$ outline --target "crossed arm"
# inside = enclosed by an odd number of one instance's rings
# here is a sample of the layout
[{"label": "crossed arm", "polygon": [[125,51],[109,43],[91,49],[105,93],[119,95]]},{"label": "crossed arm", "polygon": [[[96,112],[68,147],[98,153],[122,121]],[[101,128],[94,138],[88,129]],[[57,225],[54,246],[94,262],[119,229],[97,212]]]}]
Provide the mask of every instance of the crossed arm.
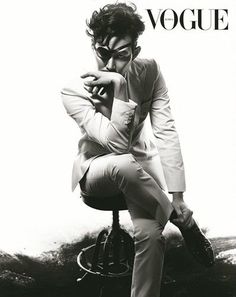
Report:
[{"label": "crossed arm", "polygon": [[[63,103],[68,113],[88,135],[90,139],[98,143],[110,151],[119,154],[127,153],[129,151],[133,132],[135,128],[135,111],[137,104],[128,99],[126,82],[125,78],[119,74],[99,71],[93,72],[89,72],[81,76],[83,78],[93,77],[93,81],[84,81],[84,88],[90,93],[89,97],[83,96],[70,90],[66,90],[62,91]],[[174,124],[173,118],[171,114],[168,95],[164,80],[160,72],[157,71],[153,92],[153,101],[150,113],[151,121],[162,163],[166,179],[170,186],[168,187],[173,195],[173,200],[172,204],[176,212],[176,217],[173,221],[175,224],[184,227],[189,225],[192,219],[192,211],[188,208],[183,199],[184,186],[184,172],[182,159],[178,137]],[[173,180],[177,175],[177,180]],[[178,185],[182,183],[182,187]]]},{"label": "crossed arm", "polygon": [[119,154],[127,153],[129,151],[133,132],[136,124],[134,120],[137,104],[128,99],[126,83],[125,79],[120,74],[114,73],[110,73],[99,71],[92,72],[88,72],[80,77],[84,78],[92,77],[95,80],[89,81],[84,81],[84,87],[89,94],[90,95],[82,95],[69,89],[64,89],[62,92],[63,103],[68,113],[77,123],[80,127],[83,133],[84,130],[90,139],[98,143],[109,151]]}]

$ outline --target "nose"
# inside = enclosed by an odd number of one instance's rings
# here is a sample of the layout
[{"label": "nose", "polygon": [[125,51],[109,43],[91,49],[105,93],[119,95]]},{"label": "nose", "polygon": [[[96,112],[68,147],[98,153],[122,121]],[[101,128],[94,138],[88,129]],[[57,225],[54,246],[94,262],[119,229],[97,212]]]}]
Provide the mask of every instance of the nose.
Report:
[{"label": "nose", "polygon": [[108,61],[106,65],[106,69],[109,71],[114,72],[116,71],[116,66],[115,61],[113,57],[111,57]]}]

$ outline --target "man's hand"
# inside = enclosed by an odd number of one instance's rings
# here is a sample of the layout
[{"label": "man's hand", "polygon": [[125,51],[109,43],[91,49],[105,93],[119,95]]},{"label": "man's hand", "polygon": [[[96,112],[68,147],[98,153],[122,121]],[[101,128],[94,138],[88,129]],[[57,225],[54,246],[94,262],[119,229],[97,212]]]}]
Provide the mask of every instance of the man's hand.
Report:
[{"label": "man's hand", "polygon": [[192,216],[193,212],[190,210],[184,201],[182,193],[173,193],[173,200],[172,205],[174,209],[176,214],[176,218],[172,219],[171,222],[175,224],[178,227],[186,229],[187,228],[191,227],[194,221],[193,220]]},{"label": "man's hand", "polygon": [[127,84],[125,78],[120,74],[115,72],[101,71],[91,71],[81,75],[81,78],[85,78],[92,77],[93,79],[94,80],[86,81],[84,83],[85,89],[92,94],[92,98],[93,97],[97,95],[101,96],[105,93],[107,88],[112,86],[114,91],[114,97],[123,101],[128,101],[127,88]]}]

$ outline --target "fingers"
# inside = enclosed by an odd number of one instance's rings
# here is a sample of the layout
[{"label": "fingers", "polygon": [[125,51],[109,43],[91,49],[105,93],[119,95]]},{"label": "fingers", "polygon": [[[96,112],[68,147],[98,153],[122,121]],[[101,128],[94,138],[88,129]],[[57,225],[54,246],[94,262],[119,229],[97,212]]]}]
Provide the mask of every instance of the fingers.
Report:
[{"label": "fingers", "polygon": [[192,210],[189,209],[185,202],[181,201],[177,200],[179,199],[174,199],[172,203],[173,208],[174,206],[175,214],[176,212],[175,218],[171,218],[171,222],[175,224],[177,227],[182,228],[187,228],[192,226],[193,220],[192,216],[193,214]]},{"label": "fingers", "polygon": [[86,73],[82,75],[81,74],[81,78],[85,78],[93,76],[94,77],[90,80],[85,81],[84,84],[84,89],[90,93],[92,94],[93,92],[93,86],[92,82],[96,80],[96,76],[91,74],[94,72],[88,72]]},{"label": "fingers", "polygon": [[90,96],[103,95],[106,91],[107,90],[103,87],[99,86],[92,87],[84,86],[84,89],[92,95]]},{"label": "fingers", "polygon": [[91,77],[98,78],[98,72],[94,71],[90,71],[86,73],[81,75],[80,77],[83,78]]},{"label": "fingers", "polygon": [[188,220],[188,219],[191,214],[190,213],[189,214],[190,210],[181,204],[179,204],[173,203],[174,208],[177,216],[177,218],[173,219],[172,222],[177,225],[181,225],[181,226],[185,224],[186,220]]},{"label": "fingers", "polygon": [[176,218],[178,219],[173,219],[172,222],[173,223],[178,227],[187,228],[190,226],[191,226],[193,218],[192,217],[193,212],[189,209],[185,209],[183,210],[182,211],[182,215],[180,215]]},{"label": "fingers", "polygon": [[181,221],[183,221],[184,217],[183,219],[183,214],[181,208],[178,206],[176,206],[175,209],[177,216],[176,220]]},{"label": "fingers", "polygon": [[85,80],[84,85],[92,87],[95,86],[99,85],[100,81],[99,80],[95,80],[93,81],[86,81]]},{"label": "fingers", "polygon": [[100,86],[107,86],[112,84],[114,76],[114,73],[109,73],[105,71],[91,71],[81,75],[81,78],[86,79],[88,80],[84,81],[84,85],[91,87]]},{"label": "fingers", "polygon": [[100,91],[100,95],[104,95],[106,91],[106,88],[102,87],[101,87]]},{"label": "fingers", "polygon": [[184,223],[184,226],[183,227],[187,228],[192,226],[192,223],[193,219],[191,215]]},{"label": "fingers", "polygon": [[189,209],[185,210],[187,211],[183,211],[184,216],[186,219],[187,220],[192,217],[193,213],[193,211]]},{"label": "fingers", "polygon": [[193,213],[194,212],[189,209],[188,209],[186,210],[185,210],[183,214],[184,218],[184,224],[183,222],[184,227],[188,228],[189,227],[192,225],[193,217],[192,218]]},{"label": "fingers", "polygon": [[97,72],[95,72],[91,71],[86,73],[82,75],[81,74],[81,78],[84,78],[93,77],[93,79],[85,81],[84,84],[85,86],[90,87],[97,86],[99,83],[99,76]]},{"label": "fingers", "polygon": [[97,95],[100,89],[100,87],[96,86],[92,89],[92,94],[93,96]]},{"label": "fingers", "polygon": [[175,207],[175,212],[176,210],[177,217],[182,216],[182,211],[180,207]]},{"label": "fingers", "polygon": [[84,89],[88,92],[92,94],[93,90],[93,87],[84,86]]},{"label": "fingers", "polygon": [[106,88],[105,88],[101,86],[97,86],[93,88],[92,92],[92,96],[97,96],[97,95],[101,98],[103,97],[100,97],[106,93]]},{"label": "fingers", "polygon": [[176,207],[175,209],[177,217],[177,218],[172,220],[172,222],[178,226],[182,225],[184,221],[184,218],[181,210],[179,210],[181,209]]},{"label": "fingers", "polygon": [[184,221],[183,217],[178,217],[177,219],[173,219],[172,222],[173,223],[179,227],[182,227],[184,223]]}]

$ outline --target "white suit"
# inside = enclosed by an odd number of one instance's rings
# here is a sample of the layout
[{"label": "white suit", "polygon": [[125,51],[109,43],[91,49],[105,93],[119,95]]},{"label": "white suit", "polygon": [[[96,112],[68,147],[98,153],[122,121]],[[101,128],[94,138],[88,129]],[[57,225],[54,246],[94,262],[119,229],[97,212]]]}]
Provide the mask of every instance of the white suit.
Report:
[{"label": "white suit", "polygon": [[[132,286],[132,297],[158,297],[160,284],[164,250],[162,231],[173,209],[163,190],[163,177],[169,192],[185,192],[185,180],[183,163],[179,141],[171,111],[166,86],[159,67],[155,60],[141,59],[134,59],[126,75],[127,87],[129,102],[124,102],[115,97],[113,102],[110,120],[98,111],[87,93],[83,88],[83,81],[78,81],[77,85],[72,88],[68,87],[62,90],[63,103],[68,113],[77,123],[81,130],[82,136],[79,142],[79,152],[73,167],[72,186],[73,190],[85,175],[86,183],[85,190],[102,196],[101,188],[106,187],[106,193],[122,191],[127,198],[127,203],[134,226],[136,252]],[[154,138],[154,142],[145,128],[144,123],[149,112]],[[132,171],[132,175],[126,173]],[[140,257],[141,253],[146,256]],[[145,274],[146,270],[150,272]]]}]

